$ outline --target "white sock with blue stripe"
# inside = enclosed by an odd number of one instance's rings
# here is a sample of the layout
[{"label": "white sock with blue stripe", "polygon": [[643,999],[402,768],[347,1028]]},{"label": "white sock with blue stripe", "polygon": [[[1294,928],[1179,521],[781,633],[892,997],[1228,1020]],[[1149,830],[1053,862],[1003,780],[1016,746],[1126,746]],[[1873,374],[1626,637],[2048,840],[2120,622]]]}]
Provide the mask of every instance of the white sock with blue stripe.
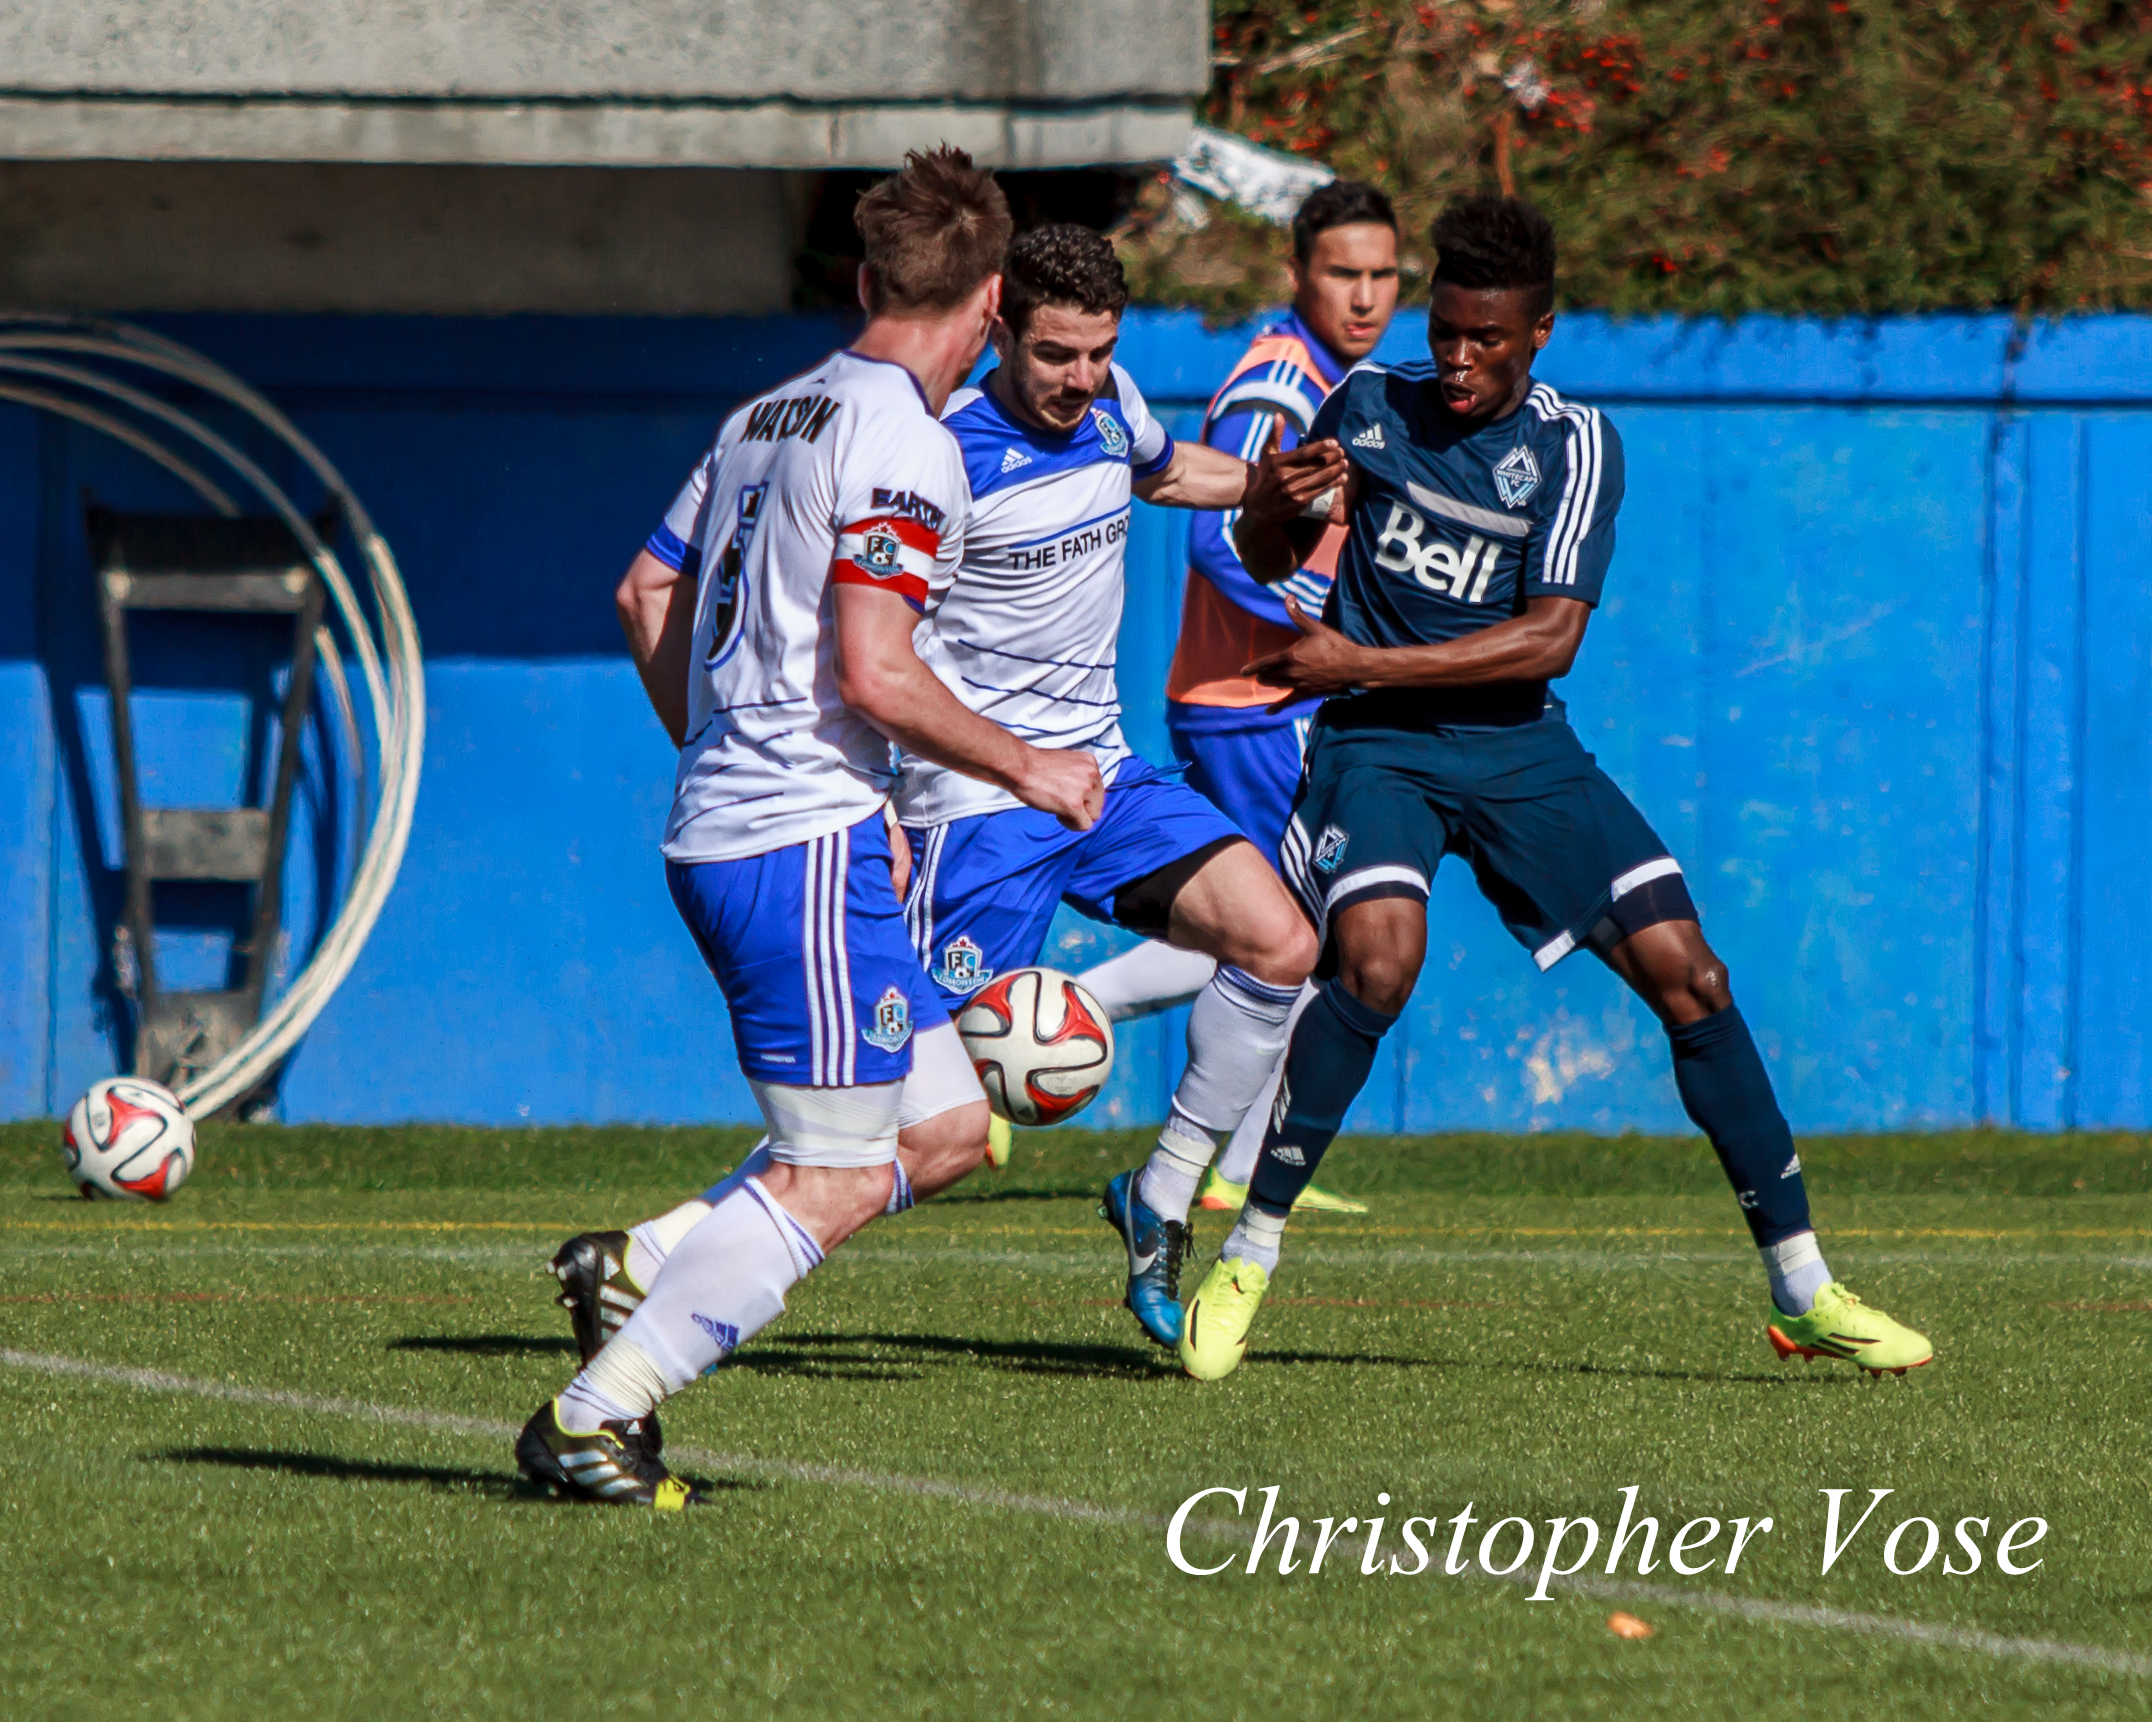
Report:
[{"label": "white sock with blue stripe", "polygon": [[1221,964],[1212,980],[1196,998],[1188,1025],[1188,1064],[1175,1095],[1169,1119],[1138,1187],[1142,1201],[1163,1219],[1185,1221],[1200,1177],[1218,1138],[1233,1132],[1262,1093],[1285,1047],[1290,1017],[1302,989],[1265,983],[1231,965]]},{"label": "white sock with blue stripe", "polygon": [[[713,1369],[783,1311],[787,1292],[824,1259],[813,1237],[751,1176],[726,1196],[671,1252],[648,1295],[616,1336],[559,1398],[562,1425],[572,1433],[588,1433],[604,1421],[646,1416],[659,1402]],[[622,1356],[607,1364],[607,1357],[625,1346]]]}]

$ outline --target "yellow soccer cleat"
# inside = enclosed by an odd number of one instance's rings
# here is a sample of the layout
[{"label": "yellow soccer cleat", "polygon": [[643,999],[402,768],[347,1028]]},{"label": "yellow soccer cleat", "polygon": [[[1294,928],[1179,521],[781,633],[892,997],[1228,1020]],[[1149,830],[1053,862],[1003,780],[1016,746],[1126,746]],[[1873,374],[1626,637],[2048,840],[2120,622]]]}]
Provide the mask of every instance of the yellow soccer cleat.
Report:
[{"label": "yellow soccer cleat", "polygon": [[[1197,1206],[1207,1211],[1238,1213],[1245,1204],[1249,1186],[1226,1181],[1214,1166],[1206,1169],[1197,1197]],[[1364,1214],[1369,1211],[1366,1204],[1321,1189],[1311,1184],[1304,1188],[1294,1205],[1294,1212]]]},{"label": "yellow soccer cleat", "polygon": [[1013,1128],[1009,1122],[997,1115],[990,1115],[987,1154],[988,1163],[998,1172],[1006,1169],[1011,1157],[1013,1146]]},{"label": "yellow soccer cleat", "polygon": [[1932,1360],[1934,1349],[1926,1337],[1862,1303],[1855,1295],[1832,1281],[1819,1292],[1809,1313],[1796,1318],[1775,1312],[1766,1335],[1782,1360],[1798,1355],[1810,1361],[1819,1356],[1849,1360],[1871,1373],[1888,1372],[1901,1375]]},{"label": "yellow soccer cleat", "polygon": [[1197,1380],[1218,1380],[1231,1373],[1242,1361],[1249,1329],[1267,1289],[1268,1273],[1257,1264],[1239,1257],[1215,1263],[1186,1310],[1178,1352],[1186,1372]]}]

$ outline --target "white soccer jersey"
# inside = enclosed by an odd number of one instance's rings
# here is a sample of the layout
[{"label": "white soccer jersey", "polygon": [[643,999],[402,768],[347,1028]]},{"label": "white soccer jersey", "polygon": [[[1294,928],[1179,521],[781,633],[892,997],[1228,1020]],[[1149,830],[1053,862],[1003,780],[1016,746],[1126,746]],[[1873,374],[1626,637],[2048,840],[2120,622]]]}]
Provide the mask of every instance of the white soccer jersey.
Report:
[{"label": "white soccer jersey", "polygon": [[[922,658],[966,706],[1038,747],[1091,750],[1107,780],[1130,751],[1122,738],[1115,666],[1133,478],[1162,471],[1174,447],[1126,372],[1114,365],[1111,384],[1076,431],[1061,436],[1017,420],[987,390],[967,389],[952,397],[942,419],[962,452],[970,498],[961,563],[934,583],[917,643]],[[906,755],[897,805],[905,822],[925,825],[1020,804],[1006,790]]]},{"label": "white soccer jersey", "polygon": [[966,496],[963,465],[954,439],[933,417],[913,376],[900,366],[841,352],[732,414],[648,544],[651,553],[700,577],[689,684],[689,722],[662,852],[680,863],[737,859],[809,841],[859,822],[883,805],[897,777],[890,743],[837,697],[834,670],[833,587],[847,582],[895,590],[923,611],[931,588],[952,576],[963,539]]}]

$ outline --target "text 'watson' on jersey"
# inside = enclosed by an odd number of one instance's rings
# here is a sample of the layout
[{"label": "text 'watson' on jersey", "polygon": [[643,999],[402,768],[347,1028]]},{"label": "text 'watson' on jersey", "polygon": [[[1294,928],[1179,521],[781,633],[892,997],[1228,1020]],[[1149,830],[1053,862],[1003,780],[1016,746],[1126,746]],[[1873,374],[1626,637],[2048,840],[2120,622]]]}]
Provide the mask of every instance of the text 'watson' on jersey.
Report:
[{"label": "text 'watson' on jersey", "polygon": [[[1107,781],[1130,751],[1122,738],[1115,666],[1133,478],[1164,470],[1174,446],[1125,371],[1114,365],[1111,382],[1075,431],[1063,436],[1017,420],[985,389],[964,390],[951,398],[943,421],[961,449],[970,500],[962,557],[949,579],[937,580],[917,642],[921,657],[967,707],[1042,749],[1091,751]],[[906,824],[927,825],[1020,804],[1004,790],[906,755],[898,806]]]},{"label": "text 'watson' on jersey", "polygon": [[[1536,383],[1517,411],[1476,425],[1450,414],[1439,397],[1436,366],[1424,361],[1388,369],[1365,363],[1350,373],[1317,414],[1309,439],[1336,438],[1357,471],[1360,487],[1325,618],[1356,642],[1382,648],[1452,640],[1519,614],[1529,599],[1552,595],[1597,604],[1612,555],[1624,477],[1620,440],[1604,415]],[[1447,724],[1531,722],[1551,708],[1544,680],[1452,689],[1414,688],[1354,697],[1363,717],[1381,707],[1385,722]]]},{"label": "text 'watson' on jersey", "polygon": [[852,825],[882,806],[896,777],[887,739],[837,697],[833,588],[848,583],[892,590],[923,611],[931,587],[946,583],[963,543],[966,498],[963,465],[954,439],[933,417],[912,374],[897,365],[841,352],[733,413],[648,544],[652,554],[699,577],[689,688],[689,719],[662,851],[681,863],[737,859],[805,842]]}]

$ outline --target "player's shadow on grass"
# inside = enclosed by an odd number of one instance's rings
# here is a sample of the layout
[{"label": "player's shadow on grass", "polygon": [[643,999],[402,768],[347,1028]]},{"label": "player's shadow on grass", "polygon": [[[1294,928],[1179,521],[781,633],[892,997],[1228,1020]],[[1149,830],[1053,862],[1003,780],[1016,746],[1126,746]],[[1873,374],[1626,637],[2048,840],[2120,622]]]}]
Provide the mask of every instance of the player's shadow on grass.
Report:
[{"label": "player's shadow on grass", "polygon": [[[545,1492],[518,1474],[343,1458],[327,1454],[267,1449],[199,1447],[172,1450],[144,1456],[149,1462],[202,1465],[349,1481],[423,1484],[437,1490],[476,1493],[498,1500],[549,1500]],[[687,1479],[703,1490],[760,1489],[766,1484],[696,1478]]]},{"label": "player's shadow on grass", "polygon": [[[1047,1342],[1001,1342],[922,1334],[779,1334],[733,1356],[725,1368],[798,1378],[855,1381],[912,1381],[925,1379],[932,1368],[971,1365],[1029,1374],[1143,1379],[1169,1372],[1166,1365],[1136,1348]],[[388,1349],[487,1356],[574,1355],[575,1343],[565,1336],[483,1335],[407,1335],[388,1342]]]},{"label": "player's shadow on grass", "polygon": [[572,1338],[556,1335],[479,1334],[475,1335],[409,1335],[390,1340],[387,1345],[389,1350],[446,1352],[480,1356],[575,1355],[578,1347]]},{"label": "player's shadow on grass", "polygon": [[[769,1358],[778,1372],[813,1372],[802,1368],[803,1362],[831,1359],[835,1347],[860,1347],[863,1363],[876,1351],[896,1351],[914,1363],[910,1378],[921,1378],[927,1366],[959,1367],[969,1365],[1026,1374],[1146,1379],[1168,1372],[1162,1362],[1135,1347],[1039,1341],[993,1341],[932,1334],[874,1332],[789,1335],[735,1358],[731,1367],[754,1367],[757,1358]],[[798,1349],[790,1360],[782,1355],[788,1347]]]},{"label": "player's shadow on grass", "polygon": [[1291,1365],[1370,1366],[1572,1376],[1593,1376],[1639,1380],[1658,1380],[1707,1385],[1743,1385],[1780,1387],[1827,1386],[1850,1377],[1815,1373],[1797,1374],[1615,1366],[1590,1362],[1504,1361],[1434,1357],[1402,1357],[1378,1353],[1352,1354],[1251,1349],[1246,1355],[1250,1363]]}]

